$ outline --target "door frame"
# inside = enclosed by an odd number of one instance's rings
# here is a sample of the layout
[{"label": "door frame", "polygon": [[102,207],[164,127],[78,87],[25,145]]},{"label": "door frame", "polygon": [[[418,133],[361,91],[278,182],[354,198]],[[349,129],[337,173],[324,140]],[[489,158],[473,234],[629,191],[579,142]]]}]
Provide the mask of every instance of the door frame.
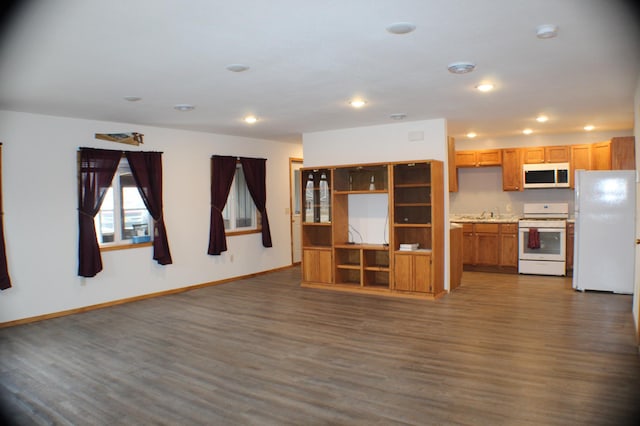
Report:
[{"label": "door frame", "polygon": [[294,192],[294,187],[292,186],[293,172],[293,163],[300,163],[301,168],[303,165],[303,158],[293,157],[289,157],[289,211],[290,233],[290,239],[291,243],[290,247],[291,263],[293,265],[299,265],[302,261],[294,262],[294,218],[293,220],[294,212],[294,207],[293,203],[294,197],[293,190]]}]

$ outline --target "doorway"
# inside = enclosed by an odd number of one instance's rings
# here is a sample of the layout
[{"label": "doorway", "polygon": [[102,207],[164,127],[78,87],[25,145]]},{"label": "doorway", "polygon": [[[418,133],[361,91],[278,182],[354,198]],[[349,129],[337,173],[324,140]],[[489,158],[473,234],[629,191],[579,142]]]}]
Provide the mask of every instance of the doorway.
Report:
[{"label": "doorway", "polygon": [[303,160],[300,158],[289,158],[290,184],[290,210],[289,208],[291,225],[291,252],[292,264],[296,265],[301,263],[301,192],[300,186],[301,184],[301,169],[303,165]]}]

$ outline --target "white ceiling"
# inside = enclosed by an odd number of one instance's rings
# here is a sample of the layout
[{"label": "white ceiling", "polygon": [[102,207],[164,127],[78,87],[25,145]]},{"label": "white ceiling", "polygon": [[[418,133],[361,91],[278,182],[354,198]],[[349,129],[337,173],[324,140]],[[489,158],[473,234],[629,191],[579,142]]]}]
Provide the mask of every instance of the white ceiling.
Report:
[{"label": "white ceiling", "polygon": [[[599,130],[633,129],[633,97],[640,70],[640,39],[637,16],[627,3],[614,0],[339,0],[121,0],[99,1],[76,0],[32,1],[5,26],[0,49],[0,109],[202,131],[284,141],[299,140],[307,132],[392,123],[391,114],[405,112],[407,121],[447,118],[450,136],[461,137],[473,129],[481,138],[519,134],[526,126],[538,133],[578,132],[589,122]],[[447,71],[448,63],[470,60],[478,65],[473,73],[454,75]],[[416,31],[406,35],[393,35],[384,30],[389,24],[404,21],[416,24]],[[557,38],[542,40],[535,37],[537,25],[554,24],[560,28]],[[486,79],[497,85],[492,93],[480,93],[473,87]],[[351,97],[366,98],[367,106],[356,111],[347,104]],[[249,71],[233,73],[224,68],[233,63],[248,64]],[[181,113],[172,107],[180,103],[194,104],[196,110]],[[257,124],[247,125],[241,119],[251,113],[260,118]],[[538,113],[548,114],[550,120],[542,125],[534,120]],[[125,102],[124,96],[141,96],[138,102]],[[113,131],[136,131],[135,127]]]}]

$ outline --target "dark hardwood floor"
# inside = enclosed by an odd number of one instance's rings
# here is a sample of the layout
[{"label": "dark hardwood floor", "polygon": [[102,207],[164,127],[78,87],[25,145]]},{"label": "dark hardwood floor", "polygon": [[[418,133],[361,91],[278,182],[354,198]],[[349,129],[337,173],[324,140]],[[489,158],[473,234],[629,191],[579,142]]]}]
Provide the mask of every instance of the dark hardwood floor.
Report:
[{"label": "dark hardwood floor", "polygon": [[573,291],[567,278],[464,272],[462,287],[435,302],[335,292],[299,287],[300,271],[297,267],[249,279],[0,330],[0,395],[9,424],[32,425],[202,425],[316,425],[335,424],[392,425],[617,425],[631,423],[639,404],[640,366],[631,312],[632,296]]}]

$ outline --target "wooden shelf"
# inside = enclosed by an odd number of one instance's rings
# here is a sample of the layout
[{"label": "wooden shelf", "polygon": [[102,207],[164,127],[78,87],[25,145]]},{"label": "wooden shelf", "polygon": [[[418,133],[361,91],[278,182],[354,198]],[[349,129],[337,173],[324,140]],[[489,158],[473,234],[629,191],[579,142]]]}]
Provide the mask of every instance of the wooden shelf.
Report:
[{"label": "wooden shelf", "polygon": [[[334,166],[317,169],[301,169],[303,187],[310,173],[317,187],[318,176],[325,174],[331,190],[330,222],[303,222],[303,254],[307,253],[307,260],[302,267],[312,270],[302,277],[318,276],[318,279],[303,279],[303,286],[321,286],[337,290],[364,292],[389,295],[412,295],[426,299],[433,299],[443,294],[444,282],[444,193],[443,162],[433,160],[424,160],[415,162],[400,162]],[[360,221],[362,212],[357,209],[369,201],[376,200],[372,205],[385,205],[383,212],[371,212],[370,208],[364,213],[365,218],[382,218],[388,226],[388,235],[383,236],[389,244],[348,243],[352,230],[350,211]],[[399,251],[399,244],[418,243],[420,248],[428,250]],[[314,202],[312,220],[317,220],[319,208]],[[376,189],[368,189],[373,180]],[[322,268],[324,273],[314,272]],[[386,196],[386,202],[380,202]],[[400,280],[397,286],[394,280]]]}]

